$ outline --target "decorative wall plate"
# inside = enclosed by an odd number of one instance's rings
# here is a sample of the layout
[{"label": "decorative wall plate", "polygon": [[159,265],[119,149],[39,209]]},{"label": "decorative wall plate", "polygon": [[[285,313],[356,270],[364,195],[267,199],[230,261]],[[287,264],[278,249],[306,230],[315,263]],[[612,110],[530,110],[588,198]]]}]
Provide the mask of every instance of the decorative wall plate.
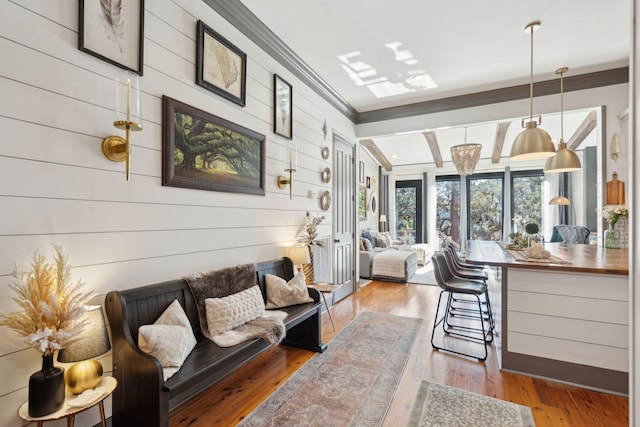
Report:
[{"label": "decorative wall plate", "polygon": [[322,182],[327,183],[329,183],[331,179],[331,171],[329,167],[327,167],[322,171],[321,176]]},{"label": "decorative wall plate", "polygon": [[326,146],[322,148],[321,153],[323,159],[328,159],[329,157],[329,147]]},{"label": "decorative wall plate", "polygon": [[322,210],[327,210],[330,208],[331,202],[331,196],[329,191],[328,190],[323,192],[320,198],[320,205]]}]

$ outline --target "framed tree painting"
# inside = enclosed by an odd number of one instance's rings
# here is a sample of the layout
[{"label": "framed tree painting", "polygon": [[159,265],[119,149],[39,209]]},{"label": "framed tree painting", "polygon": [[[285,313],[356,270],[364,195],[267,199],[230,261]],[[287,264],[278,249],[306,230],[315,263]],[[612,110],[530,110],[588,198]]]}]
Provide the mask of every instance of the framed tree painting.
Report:
[{"label": "framed tree painting", "polygon": [[292,86],[279,76],[274,73],[274,133],[278,134],[288,139],[292,139]]},{"label": "framed tree painting", "polygon": [[139,75],[143,75],[144,15],[144,0],[79,0],[79,29],[78,46],[80,50],[92,55],[121,68],[135,72]]},{"label": "framed tree painting", "polygon": [[219,117],[168,97],[163,96],[163,185],[206,190],[265,195],[265,136]]},{"label": "framed tree painting", "polygon": [[196,73],[196,83],[222,97],[244,107],[246,98],[246,54],[222,36],[201,21],[197,22]]}]

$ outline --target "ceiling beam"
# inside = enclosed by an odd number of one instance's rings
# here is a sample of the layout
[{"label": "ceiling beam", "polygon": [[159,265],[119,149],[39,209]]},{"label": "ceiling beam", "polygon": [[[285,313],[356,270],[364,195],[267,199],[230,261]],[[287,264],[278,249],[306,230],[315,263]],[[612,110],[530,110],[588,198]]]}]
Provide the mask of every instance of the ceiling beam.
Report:
[{"label": "ceiling beam", "polygon": [[505,139],[507,131],[511,123],[510,121],[508,122],[500,122],[497,126],[495,139],[494,143],[491,163],[496,164],[500,162],[501,157]]},{"label": "ceiling beam", "polygon": [[433,157],[436,167],[440,168],[443,166],[443,162],[437,139],[436,133],[433,131],[422,132],[427,141]]},{"label": "ceiling beam", "polygon": [[388,159],[384,155],[379,148],[372,139],[365,139],[360,141],[360,144],[369,151],[369,152],[383,168],[387,171],[392,171],[392,166]]},{"label": "ceiling beam", "polygon": [[575,151],[597,125],[597,115],[595,111],[591,111],[569,139],[567,143],[568,148]]}]

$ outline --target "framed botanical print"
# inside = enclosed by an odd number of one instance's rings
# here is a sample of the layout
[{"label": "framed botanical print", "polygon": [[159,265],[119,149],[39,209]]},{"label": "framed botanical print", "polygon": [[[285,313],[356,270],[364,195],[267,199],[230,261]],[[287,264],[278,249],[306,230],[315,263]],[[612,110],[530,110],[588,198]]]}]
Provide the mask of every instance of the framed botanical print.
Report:
[{"label": "framed botanical print", "polygon": [[121,68],[135,72],[139,75],[143,75],[144,15],[145,9],[144,0],[130,0],[126,1],[112,0],[79,0],[79,18],[78,49]]},{"label": "framed botanical print", "polygon": [[225,38],[201,21],[197,22],[196,73],[196,83],[222,97],[244,107],[246,98],[246,54]]},{"label": "framed botanical print", "polygon": [[292,86],[279,76],[274,73],[274,133],[275,133],[289,139],[293,139],[292,126]]}]

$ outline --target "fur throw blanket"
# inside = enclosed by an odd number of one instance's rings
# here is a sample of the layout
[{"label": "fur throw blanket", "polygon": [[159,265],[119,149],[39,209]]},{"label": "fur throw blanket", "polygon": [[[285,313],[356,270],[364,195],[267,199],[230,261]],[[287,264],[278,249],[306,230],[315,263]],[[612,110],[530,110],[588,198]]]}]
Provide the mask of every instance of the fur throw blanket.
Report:
[{"label": "fur throw blanket", "polygon": [[195,300],[200,322],[201,331],[204,336],[223,347],[231,346],[250,339],[261,337],[271,344],[279,343],[284,336],[286,331],[283,321],[287,314],[281,311],[266,310],[261,316],[231,330],[211,337],[207,320],[205,300],[209,298],[223,298],[256,286],[256,264],[245,264],[185,277]]},{"label": "fur throw blanket", "polygon": [[213,342],[222,347],[229,347],[254,338],[262,338],[270,344],[278,344],[284,338],[286,331],[283,321],[286,317],[287,313],[282,311],[268,310],[260,317],[233,329],[212,337]]}]

